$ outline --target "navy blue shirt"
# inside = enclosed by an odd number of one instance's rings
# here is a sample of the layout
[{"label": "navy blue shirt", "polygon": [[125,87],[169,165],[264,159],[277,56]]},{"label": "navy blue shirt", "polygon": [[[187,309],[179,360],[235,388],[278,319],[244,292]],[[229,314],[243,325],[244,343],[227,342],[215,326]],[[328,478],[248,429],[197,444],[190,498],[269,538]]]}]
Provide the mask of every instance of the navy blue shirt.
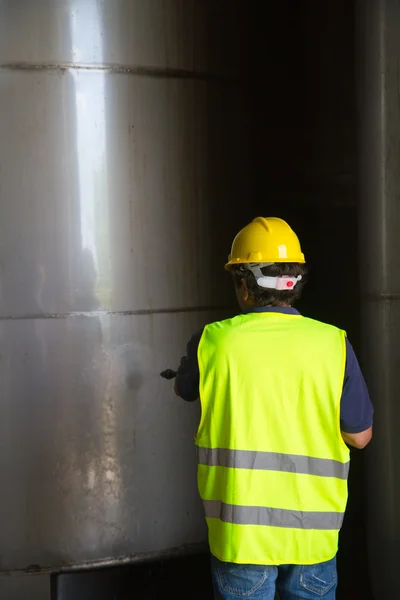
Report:
[{"label": "navy blue shirt", "polygon": [[[346,339],[346,364],[343,388],[341,400],[340,422],[342,431],[348,433],[359,433],[370,428],[373,423],[373,408],[362,372],[350,342]],[[182,358],[177,374],[176,383],[179,394],[185,401],[195,401],[199,396],[199,370],[197,354],[199,344],[203,330],[193,335],[187,346],[187,355]],[[291,307],[256,307],[247,312],[280,312],[286,314],[299,314],[297,310]]]}]

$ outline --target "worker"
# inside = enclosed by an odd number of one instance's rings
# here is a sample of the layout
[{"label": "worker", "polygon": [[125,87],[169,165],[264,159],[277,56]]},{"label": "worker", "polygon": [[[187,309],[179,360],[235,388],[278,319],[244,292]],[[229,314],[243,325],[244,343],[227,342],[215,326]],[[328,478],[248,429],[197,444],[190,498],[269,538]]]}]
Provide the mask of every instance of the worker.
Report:
[{"label": "worker", "polygon": [[[372,437],[373,409],[357,359],[344,331],[330,325],[301,316],[293,306],[300,297],[306,282],[307,272],[298,237],[286,222],[280,219],[259,217],[242,229],[235,238],[226,268],[232,276],[242,315],[210,324],[191,338],[177,373],[175,391],[183,400],[192,401],[200,397],[201,417],[196,439],[198,462],[198,485],[207,520],[215,599],[231,600],[243,597],[273,600],[277,590],[281,600],[322,598],[334,600],[337,586],[336,558],[339,534],[347,501],[347,482],[350,460],[349,447],[364,448]],[[330,273],[326,273],[327,289],[332,290]]]}]

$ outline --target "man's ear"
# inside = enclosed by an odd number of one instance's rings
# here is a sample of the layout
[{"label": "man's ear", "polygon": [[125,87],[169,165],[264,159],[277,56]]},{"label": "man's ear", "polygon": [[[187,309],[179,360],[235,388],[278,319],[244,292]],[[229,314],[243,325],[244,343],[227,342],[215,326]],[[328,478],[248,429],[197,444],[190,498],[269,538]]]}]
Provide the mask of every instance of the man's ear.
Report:
[{"label": "man's ear", "polygon": [[241,293],[242,297],[245,302],[249,299],[249,295],[247,283],[245,279],[242,279],[241,282]]}]

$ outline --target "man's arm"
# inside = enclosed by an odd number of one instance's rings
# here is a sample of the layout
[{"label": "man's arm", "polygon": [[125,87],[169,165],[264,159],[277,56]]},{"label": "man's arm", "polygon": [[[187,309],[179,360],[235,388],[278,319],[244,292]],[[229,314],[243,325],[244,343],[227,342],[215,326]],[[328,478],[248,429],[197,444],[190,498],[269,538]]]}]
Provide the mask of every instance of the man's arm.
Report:
[{"label": "man's arm", "polygon": [[191,402],[196,400],[199,396],[199,382],[200,378],[197,354],[199,344],[203,331],[201,331],[193,335],[187,346],[187,351],[186,356],[182,358],[178,369],[174,388],[177,395],[187,401]]},{"label": "man's arm", "polygon": [[373,412],[373,408],[362,372],[350,342],[346,338],[346,349],[347,353],[346,362],[346,368],[341,403],[341,430],[343,439],[346,444],[358,449],[364,449],[372,438]]},{"label": "man's arm", "polygon": [[358,449],[362,449],[366,447],[372,438],[372,426],[365,431],[359,433],[353,434],[346,433],[342,431],[342,435],[343,439],[346,444]]}]

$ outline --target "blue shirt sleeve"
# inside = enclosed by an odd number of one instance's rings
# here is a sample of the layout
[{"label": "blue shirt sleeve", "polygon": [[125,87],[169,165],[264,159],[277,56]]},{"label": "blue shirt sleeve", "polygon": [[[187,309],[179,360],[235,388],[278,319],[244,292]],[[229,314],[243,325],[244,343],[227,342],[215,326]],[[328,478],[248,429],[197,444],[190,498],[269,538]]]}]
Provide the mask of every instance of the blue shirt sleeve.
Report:
[{"label": "blue shirt sleeve", "polygon": [[187,349],[186,356],[182,358],[177,372],[176,381],[176,388],[180,397],[189,402],[195,401],[199,396],[199,383],[200,379],[197,353],[200,340],[204,331],[202,330],[194,334],[187,345]]},{"label": "blue shirt sleeve", "polygon": [[373,425],[373,407],[369,395],[367,387],[354,351],[350,343],[346,337],[346,365],[343,389],[341,400],[340,422],[342,431],[346,433],[359,433],[368,429]]}]

